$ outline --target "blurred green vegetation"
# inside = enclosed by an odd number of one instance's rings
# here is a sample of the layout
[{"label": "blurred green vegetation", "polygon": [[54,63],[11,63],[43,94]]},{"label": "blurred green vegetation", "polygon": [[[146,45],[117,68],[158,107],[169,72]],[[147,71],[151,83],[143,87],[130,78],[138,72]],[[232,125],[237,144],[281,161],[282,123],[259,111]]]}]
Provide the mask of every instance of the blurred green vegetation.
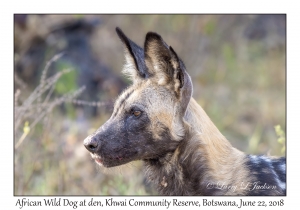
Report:
[{"label": "blurred green vegetation", "polygon": [[[247,37],[248,30],[257,30],[263,21],[256,23],[257,15],[98,15],[46,15],[42,17],[30,14],[28,28],[19,35],[16,29],[15,39],[17,44],[20,37],[25,33],[42,33],[37,29],[44,30],[48,23],[54,24],[75,19],[87,19],[96,17],[101,19],[102,23],[95,31],[90,41],[95,56],[105,62],[116,75],[120,74],[124,60],[122,46],[114,31],[117,25],[134,41],[142,46],[147,31],[155,31],[162,35],[167,44],[172,46],[185,63],[187,69],[193,80],[195,98],[220,130],[235,147],[247,153],[278,155],[285,155],[286,106],[285,101],[286,90],[285,85],[286,79],[285,64],[286,60],[285,47],[285,38],[278,34],[268,23],[265,28],[265,36],[258,38]],[[26,138],[19,148],[15,150],[14,195],[140,195],[155,194],[151,187],[144,184],[142,162],[138,161],[112,170],[98,168],[82,144],[84,138],[103,124],[110,116],[111,110],[101,106],[97,107],[97,115],[91,119],[86,117],[83,107],[66,102],[54,109],[39,123],[28,131],[24,122],[15,135],[19,138],[26,131]],[[67,74],[62,75],[55,84],[54,95],[59,96],[78,89],[78,67],[70,63],[57,60],[55,68],[58,72],[64,69],[75,69]],[[32,90],[21,89],[20,102],[25,100]],[[27,122],[26,116],[22,121]],[[23,55],[19,53],[16,57]]]},{"label": "blurred green vegetation", "polygon": [[62,75],[58,81],[56,82],[55,91],[59,94],[64,94],[70,91],[74,91],[77,89],[78,89],[77,81],[78,75],[78,71],[76,71],[76,66],[72,65],[71,63],[60,61],[58,61],[56,67],[58,71],[61,71],[65,69],[74,69],[70,73]]},{"label": "blurred green vegetation", "polygon": [[277,125],[273,128],[275,128],[275,131],[278,137],[278,143],[281,144],[281,153],[284,154],[285,154],[286,150],[286,145],[285,147],[286,143],[285,133],[282,129],[280,125]]},{"label": "blurred green vegetation", "polygon": [[[77,83],[78,73],[77,67],[75,66],[71,63],[64,61],[58,61],[56,67],[58,71],[61,71],[65,69],[72,69],[72,71],[67,74],[62,75],[58,81],[56,83],[55,88],[55,92],[60,95],[62,95],[67,93],[70,91],[74,91],[79,88]],[[75,119],[76,115],[75,107],[71,104],[69,103],[63,104],[66,111],[67,117],[72,118],[70,119]]]}]

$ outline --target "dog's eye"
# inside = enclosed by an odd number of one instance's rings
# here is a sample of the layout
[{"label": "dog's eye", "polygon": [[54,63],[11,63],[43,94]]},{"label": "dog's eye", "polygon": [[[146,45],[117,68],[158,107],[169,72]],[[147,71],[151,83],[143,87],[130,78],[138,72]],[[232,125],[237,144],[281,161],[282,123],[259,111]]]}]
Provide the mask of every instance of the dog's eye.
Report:
[{"label": "dog's eye", "polygon": [[138,116],[141,114],[141,111],[133,111],[133,115],[137,117]]}]

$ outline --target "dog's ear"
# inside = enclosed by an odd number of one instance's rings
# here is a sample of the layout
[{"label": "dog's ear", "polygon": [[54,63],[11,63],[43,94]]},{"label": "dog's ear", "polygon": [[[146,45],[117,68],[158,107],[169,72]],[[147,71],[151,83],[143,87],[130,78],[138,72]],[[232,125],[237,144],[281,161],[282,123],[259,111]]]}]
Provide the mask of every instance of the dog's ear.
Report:
[{"label": "dog's ear", "polygon": [[[169,47],[164,41],[161,36],[156,33],[149,32],[146,36],[144,47],[145,55],[145,62],[148,69],[149,73],[151,73],[151,80],[155,82],[159,85],[163,86],[167,88],[176,95],[178,104],[176,103],[177,108],[177,112],[175,113],[175,117],[178,121],[173,125],[182,125],[185,114],[193,92],[192,82],[190,77],[185,69],[184,63],[180,59],[177,54],[171,46]],[[173,132],[174,130],[181,131],[180,127],[173,128]]]},{"label": "dog's ear", "polygon": [[149,72],[151,73],[159,85],[167,85],[171,84],[176,92],[179,93],[183,87],[185,83],[185,78],[187,74],[183,62],[179,58],[176,53],[171,46],[169,47],[164,41],[161,36],[153,32],[147,33],[144,47],[145,49],[145,62]]},{"label": "dog's ear", "polygon": [[121,29],[117,27],[116,31],[124,46],[125,56],[125,60],[126,62],[124,67],[123,72],[131,78],[133,82],[138,81],[136,80],[144,79],[149,77],[149,74],[146,67],[144,59],[144,51],[142,48],[132,41],[127,37],[126,36]]}]

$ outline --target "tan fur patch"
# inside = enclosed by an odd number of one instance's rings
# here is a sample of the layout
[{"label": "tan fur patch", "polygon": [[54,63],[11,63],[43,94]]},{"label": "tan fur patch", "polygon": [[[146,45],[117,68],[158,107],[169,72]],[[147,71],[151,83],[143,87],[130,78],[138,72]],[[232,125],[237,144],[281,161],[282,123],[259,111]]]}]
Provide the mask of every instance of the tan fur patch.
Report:
[{"label": "tan fur patch", "polygon": [[219,182],[225,185],[232,185],[237,186],[236,192],[228,191],[226,195],[234,195],[238,194],[243,195],[245,190],[240,187],[243,182],[246,183],[250,181],[249,177],[249,173],[248,169],[244,165],[244,159],[245,155],[241,152],[231,146],[231,145],[223,135],[219,131],[212,122],[202,108],[198,105],[194,99],[191,99],[190,103],[188,107],[188,112],[191,112],[186,114],[186,119],[195,130],[202,131],[198,135],[201,141],[201,145],[198,152],[204,155],[205,161],[210,169],[209,172],[209,177],[212,177],[212,181]]}]

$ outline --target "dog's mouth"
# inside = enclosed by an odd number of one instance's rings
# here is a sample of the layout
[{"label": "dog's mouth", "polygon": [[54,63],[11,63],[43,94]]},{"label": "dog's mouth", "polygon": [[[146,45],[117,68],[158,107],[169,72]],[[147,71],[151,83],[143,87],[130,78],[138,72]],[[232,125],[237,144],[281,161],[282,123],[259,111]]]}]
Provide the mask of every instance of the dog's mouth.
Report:
[{"label": "dog's mouth", "polygon": [[91,155],[92,157],[99,166],[110,167],[121,165],[126,163],[129,162],[128,158],[123,157],[119,156],[113,157],[104,157],[100,156],[97,154],[91,153]]},{"label": "dog's mouth", "polygon": [[95,160],[94,158],[95,162],[101,166],[103,165],[103,160],[100,158],[95,158]]},{"label": "dog's mouth", "polygon": [[103,166],[103,158],[102,158],[99,156],[93,153],[90,153],[92,157],[98,165]]}]

